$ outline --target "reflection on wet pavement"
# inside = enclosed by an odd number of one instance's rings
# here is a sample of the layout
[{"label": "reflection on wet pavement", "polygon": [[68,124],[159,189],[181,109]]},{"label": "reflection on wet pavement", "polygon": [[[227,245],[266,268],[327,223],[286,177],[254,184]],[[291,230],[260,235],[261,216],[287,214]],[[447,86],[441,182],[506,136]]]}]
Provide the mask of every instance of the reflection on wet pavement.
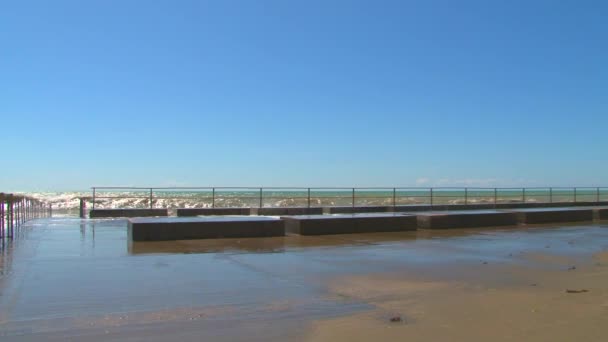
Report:
[{"label": "reflection on wet pavement", "polygon": [[160,322],[174,322],[172,329],[192,321],[205,321],[200,327],[208,327],[207,335],[220,334],[227,339],[235,337],[220,328],[227,321],[237,321],[242,330],[238,336],[251,329],[257,330],[269,321],[282,322],[283,328],[275,327],[258,337],[286,338],[298,333],[312,320],[343,315],[369,309],[369,304],[363,301],[336,298],[328,292],[328,283],[336,277],[377,274],[385,272],[404,272],[442,280],[475,275],[466,271],[467,267],[488,263],[496,265],[524,264],[528,267],[552,267],[551,262],[535,256],[535,253],[546,253],[574,260],[608,248],[608,230],[602,225],[571,225],[485,229],[307,236],[290,235],[285,237],[154,242],[127,242],[126,220],[85,220],[61,218],[32,221],[24,227],[16,240],[5,242],[0,253],[0,336],[16,339],[36,339],[42,336],[59,339],[74,335],[75,330],[92,338],[115,333],[114,328],[120,327],[130,335],[129,329]]}]

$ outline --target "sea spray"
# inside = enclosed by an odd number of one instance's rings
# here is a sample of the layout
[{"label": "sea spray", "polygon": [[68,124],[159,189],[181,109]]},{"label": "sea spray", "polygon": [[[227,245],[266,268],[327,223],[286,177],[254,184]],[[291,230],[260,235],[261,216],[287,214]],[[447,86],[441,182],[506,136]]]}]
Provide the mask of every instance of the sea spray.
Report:
[{"label": "sea spray", "polygon": [[[152,206],[158,208],[192,208],[221,207],[258,207],[260,203],[260,191],[246,190],[242,191],[221,189],[214,192],[205,190],[201,191],[173,191],[163,190],[153,191],[151,198],[149,190],[135,191],[97,191],[95,203],[95,208],[146,208]],[[573,190],[528,190],[524,193],[521,189],[498,189],[495,194],[494,189],[456,190],[433,189],[433,205],[452,204],[488,204],[497,203],[572,202],[574,202]],[[312,190],[309,197],[307,190],[287,191],[272,189],[262,191],[261,203],[265,207],[348,206],[353,205],[352,190]],[[425,189],[403,190],[355,190],[355,205],[362,206],[422,205],[431,203],[430,191]],[[85,198],[87,207],[92,208],[92,191],[75,191],[73,192],[33,192],[24,194],[41,200],[52,205],[53,209],[62,210],[78,210],[81,198]],[[577,201],[595,201],[599,194],[593,190],[577,190]],[[608,200],[608,189],[603,189],[599,195],[600,200]]]}]

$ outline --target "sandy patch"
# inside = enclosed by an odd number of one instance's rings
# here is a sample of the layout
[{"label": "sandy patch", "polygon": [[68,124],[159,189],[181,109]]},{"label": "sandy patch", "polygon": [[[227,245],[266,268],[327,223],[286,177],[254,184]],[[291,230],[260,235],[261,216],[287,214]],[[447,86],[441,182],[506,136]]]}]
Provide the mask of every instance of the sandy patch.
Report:
[{"label": "sandy patch", "polygon": [[[461,341],[520,341],[524,340],[543,341],[604,341],[608,335],[608,270],[600,264],[608,260],[608,253],[601,253],[595,256],[600,265],[580,268],[574,271],[552,271],[519,269],[513,265],[510,275],[517,278],[515,283],[528,285],[498,287],[488,286],[484,279],[499,276],[505,271],[504,267],[490,267],[484,271],[484,276],[472,280],[454,281],[430,281],[392,274],[372,277],[347,277],[335,280],[330,286],[331,293],[336,296],[365,302],[373,306],[373,310],[350,316],[314,322],[307,340],[314,341],[360,341],[383,340],[432,341],[456,340]],[[567,293],[568,289],[588,291],[579,293]],[[400,317],[402,322],[391,322],[392,317]]]}]

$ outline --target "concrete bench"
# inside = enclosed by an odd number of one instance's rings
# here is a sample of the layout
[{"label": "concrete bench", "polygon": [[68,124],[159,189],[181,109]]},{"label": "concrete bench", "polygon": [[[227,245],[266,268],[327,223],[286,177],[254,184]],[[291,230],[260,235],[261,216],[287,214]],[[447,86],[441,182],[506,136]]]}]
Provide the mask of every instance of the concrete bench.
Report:
[{"label": "concrete bench", "polygon": [[516,213],[492,210],[481,210],[477,211],[455,211],[439,212],[417,213],[418,228],[433,229],[466,228],[486,227],[505,226],[510,226],[517,225],[518,222]]},{"label": "concrete bench", "polygon": [[333,214],[342,214],[365,213],[375,213],[392,212],[393,208],[392,206],[354,206],[356,207],[348,206],[338,206],[336,207],[327,207],[328,213]]},{"label": "concrete bench", "polygon": [[296,215],[318,215],[323,214],[323,207],[310,207],[312,208],[304,207],[270,207],[268,208],[257,208],[257,215],[277,216]]},{"label": "concrete bench", "polygon": [[593,209],[581,208],[582,209],[574,208],[536,208],[534,209],[527,209],[513,210],[517,215],[519,223],[528,224],[553,223],[561,223],[572,222],[589,221],[593,221]]},{"label": "concrete bench", "polygon": [[417,226],[416,217],[412,215],[394,214],[385,213],[387,214],[377,213],[379,214],[353,214],[331,215],[314,215],[292,216],[281,217],[285,222],[285,228],[287,232],[303,235],[317,235],[336,234],[359,233],[382,232],[390,232],[416,230]]},{"label": "concrete bench", "polygon": [[145,217],[164,216],[168,216],[168,212],[167,209],[94,209],[89,212],[89,218],[107,218],[130,217]]},{"label": "concrete bench", "polygon": [[431,211],[449,211],[472,210],[477,210],[494,209],[494,204],[470,204],[440,205],[433,205],[433,206],[425,204],[426,205],[399,205],[391,208],[393,212],[408,212]]},{"label": "concrete bench", "polygon": [[284,221],[276,218],[252,216],[254,217],[213,217],[171,218],[134,218],[129,220],[128,227],[128,236],[131,241],[161,241],[176,240],[222,238],[268,237],[275,236],[285,236]]},{"label": "concrete bench", "polygon": [[209,215],[250,215],[252,209],[248,208],[243,208],[237,207],[239,208],[183,208],[177,209],[177,216],[180,217],[206,216]]},{"label": "concrete bench", "polygon": [[593,210],[595,215],[595,219],[600,220],[608,220],[608,207],[606,208],[594,208]]}]

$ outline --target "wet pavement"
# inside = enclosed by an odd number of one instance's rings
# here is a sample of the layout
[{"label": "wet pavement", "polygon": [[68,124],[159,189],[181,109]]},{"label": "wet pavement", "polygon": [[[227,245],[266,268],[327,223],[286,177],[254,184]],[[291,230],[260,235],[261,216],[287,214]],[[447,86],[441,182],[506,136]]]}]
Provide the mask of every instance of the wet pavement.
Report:
[{"label": "wet pavement", "polygon": [[[284,237],[147,242],[128,242],[126,220],[84,220],[69,218],[33,220],[20,229],[15,241],[6,241],[0,251],[0,337],[2,341],[47,339],[54,340],[75,339],[120,340],[131,339],[162,340],[172,335],[183,339],[246,340],[297,339],[305,334],[311,321],[360,312],[371,309],[367,301],[338,298],[328,291],[328,283],[339,276],[364,276],[390,272],[397,272],[441,280],[477,277],[467,269],[485,263],[545,268],[563,267],[529,255],[542,252],[577,260],[608,249],[608,225],[601,223],[439,231],[424,231],[316,236],[289,235]],[[503,284],[513,280],[498,277],[495,281]]]}]

